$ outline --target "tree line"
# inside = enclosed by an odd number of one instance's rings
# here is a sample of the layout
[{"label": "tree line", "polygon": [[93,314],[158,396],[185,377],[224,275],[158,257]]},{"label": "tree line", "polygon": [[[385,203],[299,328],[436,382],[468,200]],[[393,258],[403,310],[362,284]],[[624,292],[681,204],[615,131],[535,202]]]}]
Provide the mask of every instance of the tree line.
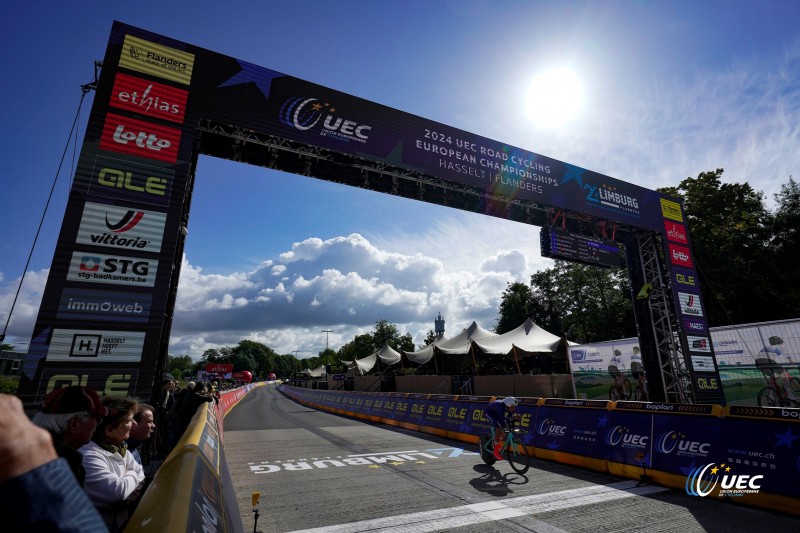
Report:
[{"label": "tree line", "polygon": [[[707,317],[710,327],[786,319],[800,317],[800,189],[791,176],[774,197],[776,208],[769,209],[764,195],[746,183],[722,183],[723,168],[686,178],[676,187],[661,188],[657,191],[682,199]],[[494,331],[499,334],[512,330],[529,318],[546,330],[582,343],[619,339],[637,336],[632,307],[633,291],[625,268],[601,268],[557,260],[553,267],[534,273],[528,283],[510,282],[502,295]],[[234,371],[249,370],[261,379],[270,371],[284,378],[302,370],[366,357],[387,344],[396,350],[412,351],[416,349],[410,334],[400,334],[396,325],[379,319],[372,332],[359,335],[336,351],[328,349],[308,358],[299,358],[292,354],[277,354],[270,347],[254,341],[243,340],[236,346],[207,350],[196,363],[187,355],[169,358],[169,371],[177,376],[194,375],[208,363],[233,363]],[[422,347],[431,343],[436,338],[430,329]]]}]

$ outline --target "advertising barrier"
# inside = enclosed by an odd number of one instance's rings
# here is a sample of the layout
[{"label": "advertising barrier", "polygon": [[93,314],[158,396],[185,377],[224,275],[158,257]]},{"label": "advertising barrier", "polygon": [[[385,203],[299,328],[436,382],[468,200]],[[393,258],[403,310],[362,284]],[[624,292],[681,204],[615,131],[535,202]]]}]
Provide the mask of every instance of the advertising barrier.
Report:
[{"label": "advertising barrier", "polygon": [[[800,409],[684,404],[542,398],[521,398],[516,413],[520,414],[521,440],[536,457],[684,490],[688,497],[708,497],[800,515],[800,489],[796,482],[800,468]],[[379,421],[474,444],[478,442],[481,434],[491,430],[483,410],[494,397],[322,391],[281,385],[278,389],[288,397],[310,407],[336,412],[349,416]]]}]

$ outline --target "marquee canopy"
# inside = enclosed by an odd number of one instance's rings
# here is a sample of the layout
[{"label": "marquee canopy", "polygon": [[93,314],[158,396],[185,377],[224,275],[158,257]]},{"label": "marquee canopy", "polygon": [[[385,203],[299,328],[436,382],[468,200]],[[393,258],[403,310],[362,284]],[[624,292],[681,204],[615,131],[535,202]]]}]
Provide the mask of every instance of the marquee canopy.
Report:
[{"label": "marquee canopy", "polygon": [[379,359],[385,364],[390,366],[399,363],[401,360],[401,354],[386,343],[381,349],[361,359],[356,360],[355,364],[362,375],[372,369]]}]

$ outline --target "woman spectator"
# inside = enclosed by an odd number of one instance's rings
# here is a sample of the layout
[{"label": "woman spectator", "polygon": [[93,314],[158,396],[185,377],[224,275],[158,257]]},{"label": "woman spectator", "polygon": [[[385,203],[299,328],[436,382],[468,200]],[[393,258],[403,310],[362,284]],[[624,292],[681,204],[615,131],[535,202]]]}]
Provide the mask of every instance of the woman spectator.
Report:
[{"label": "woman spectator", "polygon": [[109,408],[109,413],[98,426],[90,442],[81,448],[86,476],[84,487],[87,494],[97,508],[111,532],[122,531],[129,517],[129,511],[138,502],[145,477],[142,467],[127,450],[126,440],[136,423],[133,418],[138,408],[137,401],[129,397],[115,398],[103,397],[103,405]]}]

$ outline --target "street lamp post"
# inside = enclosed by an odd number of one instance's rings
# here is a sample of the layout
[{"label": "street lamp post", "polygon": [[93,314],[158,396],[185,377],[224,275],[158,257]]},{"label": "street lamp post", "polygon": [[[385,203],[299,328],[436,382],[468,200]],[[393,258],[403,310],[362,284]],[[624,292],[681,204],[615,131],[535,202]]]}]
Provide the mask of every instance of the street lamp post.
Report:
[{"label": "street lamp post", "polygon": [[329,337],[329,333],[333,332],[333,330],[323,330],[321,331],[326,333],[326,352],[325,350],[326,358],[326,368],[328,365],[328,356],[329,342],[328,344]]},{"label": "street lamp post", "polygon": [[293,369],[294,373],[292,381],[296,387],[298,385],[297,380],[297,360],[298,362],[297,354],[301,352],[298,350],[291,352],[295,354],[295,358],[293,362]]}]

